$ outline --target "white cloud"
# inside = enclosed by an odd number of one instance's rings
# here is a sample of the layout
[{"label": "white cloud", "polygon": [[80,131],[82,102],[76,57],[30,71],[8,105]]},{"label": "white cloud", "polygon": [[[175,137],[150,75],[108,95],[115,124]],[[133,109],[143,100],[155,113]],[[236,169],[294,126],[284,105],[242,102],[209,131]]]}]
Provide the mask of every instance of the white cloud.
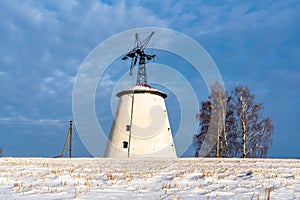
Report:
[{"label": "white cloud", "polygon": [[16,118],[10,117],[4,117],[6,118],[0,117],[0,124],[21,124],[38,125],[61,125],[66,124],[66,120],[52,119],[29,119],[24,116],[20,116]]},{"label": "white cloud", "polygon": [[0,71],[0,76],[4,76],[8,74],[7,73],[2,71]]}]

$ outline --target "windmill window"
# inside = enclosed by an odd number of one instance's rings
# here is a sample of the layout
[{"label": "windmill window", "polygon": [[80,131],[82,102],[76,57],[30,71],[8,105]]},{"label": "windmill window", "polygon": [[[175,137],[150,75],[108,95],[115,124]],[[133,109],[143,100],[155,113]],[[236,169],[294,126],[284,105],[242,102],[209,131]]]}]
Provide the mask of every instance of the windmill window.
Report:
[{"label": "windmill window", "polygon": [[130,125],[126,125],[126,131],[130,131]]},{"label": "windmill window", "polygon": [[127,141],[123,141],[123,148],[128,148],[128,142]]}]

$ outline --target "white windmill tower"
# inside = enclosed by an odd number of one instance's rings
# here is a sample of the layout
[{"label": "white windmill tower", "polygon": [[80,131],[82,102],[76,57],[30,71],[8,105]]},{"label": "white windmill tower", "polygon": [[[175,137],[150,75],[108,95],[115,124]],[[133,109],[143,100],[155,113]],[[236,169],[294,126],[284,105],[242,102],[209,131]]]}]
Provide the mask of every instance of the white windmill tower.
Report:
[{"label": "white windmill tower", "polygon": [[168,96],[166,94],[148,85],[147,84],[146,60],[151,60],[156,56],[147,54],[144,51],[154,33],[153,32],[141,42],[138,34],[135,34],[135,47],[121,59],[125,60],[131,57],[130,75],[132,75],[133,68],[138,64],[138,68],[136,85],[117,93],[117,95],[120,99],[107,143],[104,157],[177,157],[171,131],[167,112],[164,99]]}]

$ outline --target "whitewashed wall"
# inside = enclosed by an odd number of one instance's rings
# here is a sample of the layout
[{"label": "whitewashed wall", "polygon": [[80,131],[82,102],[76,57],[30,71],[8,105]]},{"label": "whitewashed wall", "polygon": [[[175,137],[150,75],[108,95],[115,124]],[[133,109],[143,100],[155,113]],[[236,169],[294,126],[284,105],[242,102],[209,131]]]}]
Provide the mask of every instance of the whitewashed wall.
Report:
[{"label": "whitewashed wall", "polygon": [[[129,152],[129,157],[177,157],[171,131],[167,112],[164,99],[165,94],[155,89],[144,88],[141,86],[136,86],[128,90],[123,91],[117,94],[120,98],[119,104],[115,115],[115,119],[110,132],[110,139],[107,143],[106,149],[104,157],[128,157],[128,150]],[[132,111],[132,122],[131,131],[130,133],[131,113]],[[128,143],[127,147],[122,143]],[[133,102],[133,111],[132,108],[132,100]],[[129,138],[131,134],[131,140]]]}]

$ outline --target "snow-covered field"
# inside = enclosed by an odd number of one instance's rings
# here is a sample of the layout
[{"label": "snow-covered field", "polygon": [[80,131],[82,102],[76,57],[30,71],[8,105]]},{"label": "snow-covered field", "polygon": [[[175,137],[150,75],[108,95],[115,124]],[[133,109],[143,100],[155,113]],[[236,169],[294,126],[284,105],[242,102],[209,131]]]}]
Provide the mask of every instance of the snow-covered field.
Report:
[{"label": "snow-covered field", "polygon": [[284,159],[201,159],[194,158],[178,159],[118,159],[96,158],[23,158],[0,158],[0,199],[71,199],[75,198],[82,199],[269,199],[300,199],[300,160]]}]

